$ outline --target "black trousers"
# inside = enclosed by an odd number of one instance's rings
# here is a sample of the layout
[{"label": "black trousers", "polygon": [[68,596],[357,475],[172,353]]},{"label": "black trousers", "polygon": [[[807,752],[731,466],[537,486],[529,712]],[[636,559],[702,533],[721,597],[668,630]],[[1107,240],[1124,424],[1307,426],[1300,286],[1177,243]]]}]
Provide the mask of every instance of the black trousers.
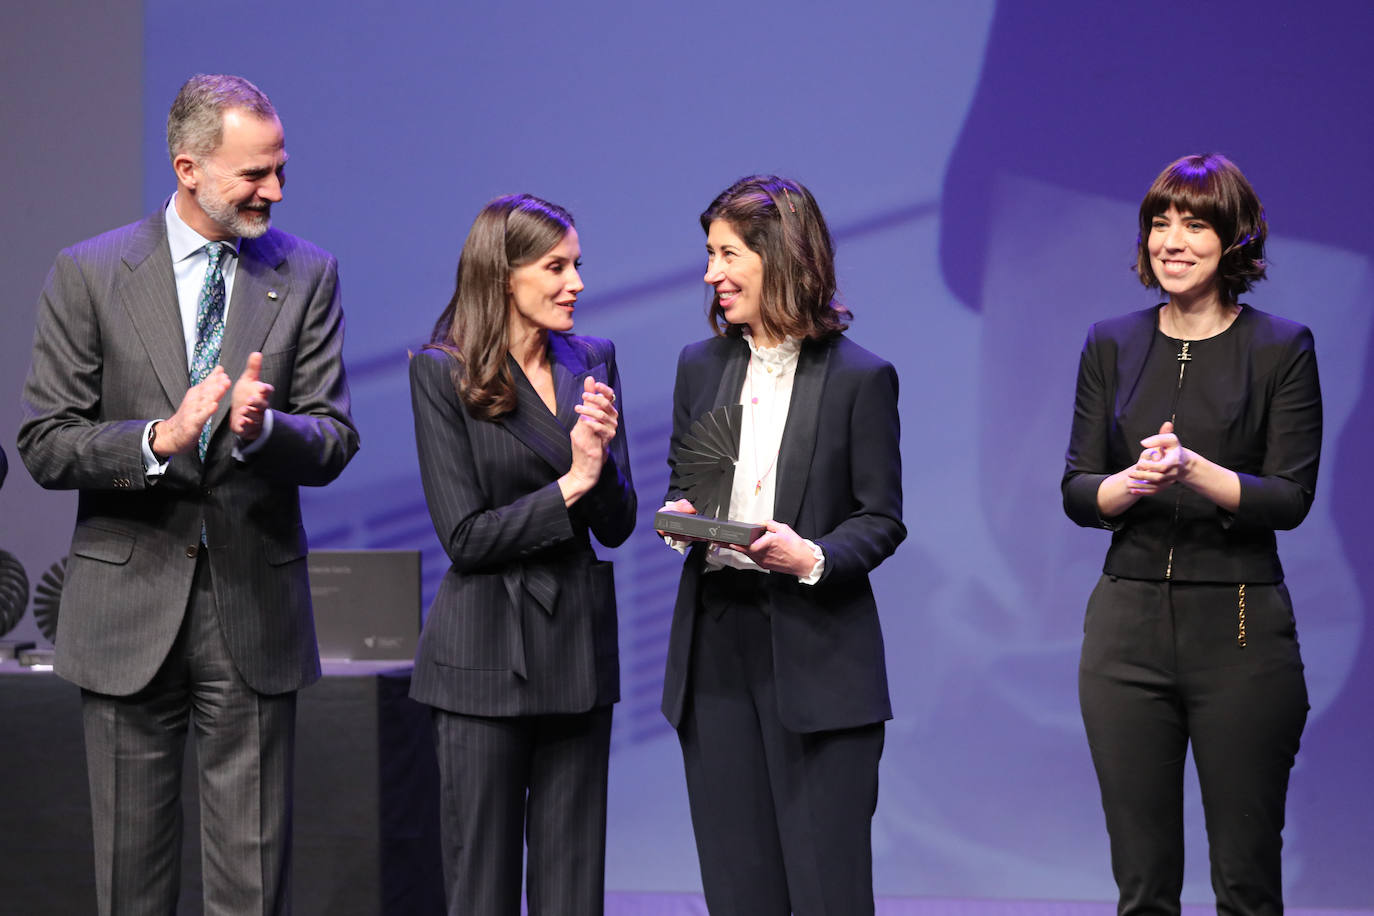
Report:
[{"label": "black trousers", "polygon": [[441,832],[448,913],[457,916],[520,916],[522,867],[528,842],[527,904],[529,916],[599,916],[603,913],[607,782],[612,710],[608,705],[580,714],[480,718],[435,709],[433,720],[441,783]]},{"label": "black trousers", "polygon": [[848,729],[810,733],[791,732],[779,720],[774,682],[770,620],[761,610],[762,573],[725,570],[706,574],[692,648],[688,700],[680,730],[690,807],[706,902],[711,916],[860,916],[873,913],[871,823],[876,806],[884,726],[881,722]]},{"label": "black trousers", "polygon": [[1283,584],[1239,586],[1131,580],[1102,576],[1088,604],[1079,674],[1080,705],[1100,787],[1110,840],[1113,873],[1119,889],[1119,914],[1179,914],[1184,868],[1183,827],[1183,767],[1190,742],[1197,767],[1209,845],[1212,884],[1220,914],[1281,914],[1281,839],[1288,781],[1307,715],[1308,701],[1291,603]]}]

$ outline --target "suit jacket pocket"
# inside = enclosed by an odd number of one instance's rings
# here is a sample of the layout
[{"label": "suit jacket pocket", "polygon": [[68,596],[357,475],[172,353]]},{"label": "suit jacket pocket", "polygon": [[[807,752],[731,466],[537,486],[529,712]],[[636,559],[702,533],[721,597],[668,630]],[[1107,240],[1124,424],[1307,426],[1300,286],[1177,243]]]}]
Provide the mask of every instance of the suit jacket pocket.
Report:
[{"label": "suit jacket pocket", "polygon": [[262,368],[262,376],[266,376],[269,370],[279,371],[284,367],[289,367],[294,363],[296,348],[295,346],[285,348],[263,353]]},{"label": "suit jacket pocket", "polygon": [[618,626],[613,564],[608,561],[595,561],[587,568],[592,604],[595,650],[598,658],[615,660],[618,656]]},{"label": "suit jacket pocket", "polygon": [[597,560],[590,563],[588,567],[588,577],[592,593],[600,603],[614,608],[615,602],[614,567],[611,561]]},{"label": "suit jacket pocket", "polygon": [[268,401],[274,409],[285,410],[289,408],[289,398],[296,354],[295,346],[264,353],[260,373],[261,380],[274,384],[274,390]]},{"label": "suit jacket pocket", "polygon": [[71,547],[72,554],[113,564],[125,564],[131,558],[136,538],[128,534],[114,530],[87,525],[78,525],[74,532]]},{"label": "suit jacket pocket", "polygon": [[592,636],[596,679],[593,705],[604,705],[616,702],[620,697],[618,630],[613,564],[607,561],[594,561],[588,568],[589,587],[592,604]]},{"label": "suit jacket pocket", "polygon": [[450,570],[441,584],[424,626],[423,642],[436,663],[446,667],[476,670],[514,670],[517,653],[521,667],[524,659],[521,621],[521,605],[511,605],[501,573],[472,573],[463,575]]},{"label": "suit jacket pocket", "polygon": [[269,533],[264,540],[264,556],[269,565],[277,566],[306,557],[308,550],[308,541],[303,525],[298,525],[282,534]]}]

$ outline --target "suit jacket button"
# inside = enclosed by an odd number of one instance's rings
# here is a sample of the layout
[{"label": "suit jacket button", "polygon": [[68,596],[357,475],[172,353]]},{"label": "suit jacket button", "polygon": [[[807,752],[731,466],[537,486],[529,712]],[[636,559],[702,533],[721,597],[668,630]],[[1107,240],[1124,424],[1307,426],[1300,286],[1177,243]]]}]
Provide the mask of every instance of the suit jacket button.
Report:
[{"label": "suit jacket button", "polygon": [[205,498],[211,497],[213,493],[213,488],[209,487],[205,487],[201,489],[201,496]]},{"label": "suit jacket button", "polygon": [[186,549],[186,556],[193,559],[197,556],[198,550],[198,545],[189,545]]}]

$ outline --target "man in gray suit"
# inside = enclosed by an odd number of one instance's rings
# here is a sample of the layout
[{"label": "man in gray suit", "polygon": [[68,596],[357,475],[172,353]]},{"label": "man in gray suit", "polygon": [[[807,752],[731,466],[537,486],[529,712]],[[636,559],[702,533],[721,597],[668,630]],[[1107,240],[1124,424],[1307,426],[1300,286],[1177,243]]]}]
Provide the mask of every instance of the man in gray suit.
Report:
[{"label": "man in gray suit", "polygon": [[42,487],[80,490],[55,643],[57,673],[80,686],[95,835],[96,887],[100,913],[174,913],[178,896],[181,830],[180,780],[188,724],[196,729],[207,913],[288,913],[295,691],[320,677],[297,487],[334,480],[358,448],[341,356],[343,322],[333,256],[269,225],[271,204],[281,200],[286,158],[281,124],[268,97],[241,77],[195,76],[182,87],[168,118],[168,144],[177,183],[175,195],[149,217],[61,251],[39,301],[33,360],[24,390],[19,450],[31,474]]}]

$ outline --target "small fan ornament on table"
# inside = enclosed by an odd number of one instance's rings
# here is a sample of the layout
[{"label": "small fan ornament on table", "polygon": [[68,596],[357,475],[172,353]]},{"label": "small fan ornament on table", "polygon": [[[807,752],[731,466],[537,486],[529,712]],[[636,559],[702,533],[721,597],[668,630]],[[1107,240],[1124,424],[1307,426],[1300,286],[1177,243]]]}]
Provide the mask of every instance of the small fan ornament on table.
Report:
[{"label": "small fan ornament on table", "polygon": [[661,509],[656,515],[654,525],[656,529],[677,538],[741,545],[751,544],[767,530],[763,525],[729,520],[723,517],[728,510],[741,437],[743,407],[739,403],[715,408],[694,421],[673,455],[670,486],[682,492],[696,510],[696,514]]}]

